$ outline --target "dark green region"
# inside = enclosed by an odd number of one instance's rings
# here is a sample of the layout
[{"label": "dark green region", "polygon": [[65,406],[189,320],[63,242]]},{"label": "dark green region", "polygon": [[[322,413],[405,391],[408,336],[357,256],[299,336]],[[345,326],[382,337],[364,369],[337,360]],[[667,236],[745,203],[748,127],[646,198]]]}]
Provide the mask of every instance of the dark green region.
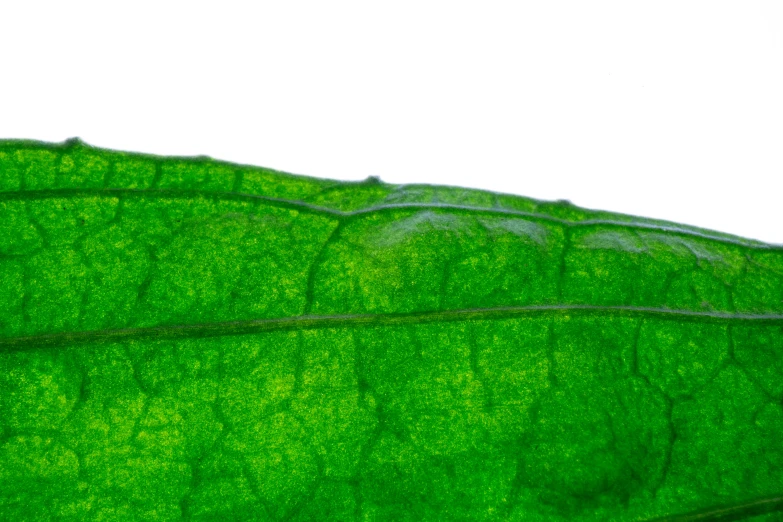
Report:
[{"label": "dark green region", "polygon": [[72,140],[60,145],[18,141],[0,142],[0,520],[17,521],[388,521],[452,520],[571,521],[783,521],[783,248],[707,230],[519,197],[451,187],[320,180],[204,158],[169,158],[102,150]]}]

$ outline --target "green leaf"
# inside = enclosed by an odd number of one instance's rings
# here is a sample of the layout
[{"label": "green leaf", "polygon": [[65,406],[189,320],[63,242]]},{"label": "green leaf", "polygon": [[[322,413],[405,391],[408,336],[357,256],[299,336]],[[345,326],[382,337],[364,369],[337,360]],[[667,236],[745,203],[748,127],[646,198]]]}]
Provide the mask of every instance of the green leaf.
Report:
[{"label": "green leaf", "polygon": [[0,519],[19,521],[189,520],[196,521],[410,520],[629,521],[653,520],[783,520],[783,248],[684,225],[578,208],[569,204],[450,187],[322,180],[204,158],[169,158],[102,150],[72,140],[60,145],[21,141],[0,141]]}]

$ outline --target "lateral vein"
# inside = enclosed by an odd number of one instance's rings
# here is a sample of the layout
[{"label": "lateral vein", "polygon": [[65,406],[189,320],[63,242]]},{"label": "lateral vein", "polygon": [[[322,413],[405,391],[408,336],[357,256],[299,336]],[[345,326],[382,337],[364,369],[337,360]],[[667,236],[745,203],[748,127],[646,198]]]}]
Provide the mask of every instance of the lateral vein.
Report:
[{"label": "lateral vein", "polygon": [[719,521],[724,522],[742,520],[751,517],[776,512],[783,511],[783,496],[779,495],[756,499],[738,504],[720,507],[713,507],[684,514],[665,516],[647,520],[646,522],[715,522]]},{"label": "lateral vein", "polygon": [[692,311],[657,308],[618,306],[566,305],[484,308],[408,313],[325,315],[307,315],[279,318],[163,326],[69,332],[13,337],[0,339],[0,351],[15,351],[98,342],[112,342],[148,338],[170,339],[176,338],[214,337],[291,330],[304,330],[334,328],[354,328],[422,324],[438,322],[500,320],[528,317],[569,316],[611,316],[637,318],[652,318],[717,323],[749,322],[758,324],[783,325],[783,314],[753,314]]},{"label": "lateral vein", "polygon": [[0,200],[22,200],[45,199],[61,197],[96,196],[116,197],[121,196],[142,196],[180,198],[197,196],[214,199],[245,199],[264,202],[274,206],[318,214],[329,215],[339,219],[351,219],[371,214],[404,209],[437,209],[468,212],[472,214],[488,214],[501,215],[545,221],[568,227],[580,227],[603,226],[632,229],[647,230],[703,239],[760,250],[783,251],[783,245],[772,244],[721,236],[695,230],[684,229],[675,224],[669,225],[628,221],[589,219],[582,221],[571,221],[544,214],[519,211],[511,209],[474,207],[454,204],[436,203],[405,203],[378,205],[353,211],[343,211],[302,201],[291,200],[260,195],[221,191],[212,191],[181,189],[137,189],[112,188],[108,189],[53,189],[7,192],[0,192]]}]

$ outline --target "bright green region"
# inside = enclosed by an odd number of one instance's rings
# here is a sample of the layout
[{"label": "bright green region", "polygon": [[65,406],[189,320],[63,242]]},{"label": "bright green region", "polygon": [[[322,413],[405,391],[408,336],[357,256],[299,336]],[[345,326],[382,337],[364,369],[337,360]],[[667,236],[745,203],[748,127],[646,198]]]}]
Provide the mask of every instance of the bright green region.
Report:
[{"label": "bright green region", "polygon": [[[3,442],[0,463],[3,482],[14,486],[0,493],[0,512],[32,520],[35,505],[54,520],[157,519],[216,520],[220,519],[311,520],[333,512],[333,520],[443,519],[470,520],[634,520],[779,492],[783,474],[783,451],[778,440],[783,428],[783,410],[745,376],[762,368],[733,360],[686,398],[672,398],[635,366],[637,329],[653,328],[661,339],[679,338],[687,327],[700,332],[702,324],[623,318],[578,318],[566,316],[373,328],[343,327],[175,341],[155,340],[6,352],[0,356]],[[679,378],[678,368],[661,367],[661,382]],[[678,347],[661,341],[656,347],[665,356],[675,357]],[[777,329],[777,350],[783,352],[783,332]]]},{"label": "bright green region", "polygon": [[361,215],[347,222],[325,248],[314,278],[315,282],[312,313],[383,313],[551,304],[558,303],[559,260],[563,246],[563,231],[561,226],[502,216],[475,216],[458,213],[430,211],[396,210],[392,212]]},{"label": "bright green region", "polygon": [[422,520],[609,521],[783,520],[783,248],[709,231],[520,197],[452,187],[386,184],[375,178],[345,184],[202,158],[167,158],[101,150],[73,140],[61,145],[0,141],[0,520],[27,521],[418,521]]}]

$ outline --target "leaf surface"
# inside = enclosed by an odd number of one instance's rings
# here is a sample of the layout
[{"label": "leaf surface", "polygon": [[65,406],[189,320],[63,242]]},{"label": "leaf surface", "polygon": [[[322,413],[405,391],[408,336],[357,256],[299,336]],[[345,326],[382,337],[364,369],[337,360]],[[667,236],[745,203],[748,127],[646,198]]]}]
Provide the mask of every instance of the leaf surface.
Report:
[{"label": "leaf surface", "polygon": [[527,521],[780,520],[783,504],[783,248],[684,225],[578,208],[570,204],[450,187],[322,180],[204,158],[168,158],[97,149],[73,139],[61,145],[19,141],[0,141],[0,520],[523,520]]}]

